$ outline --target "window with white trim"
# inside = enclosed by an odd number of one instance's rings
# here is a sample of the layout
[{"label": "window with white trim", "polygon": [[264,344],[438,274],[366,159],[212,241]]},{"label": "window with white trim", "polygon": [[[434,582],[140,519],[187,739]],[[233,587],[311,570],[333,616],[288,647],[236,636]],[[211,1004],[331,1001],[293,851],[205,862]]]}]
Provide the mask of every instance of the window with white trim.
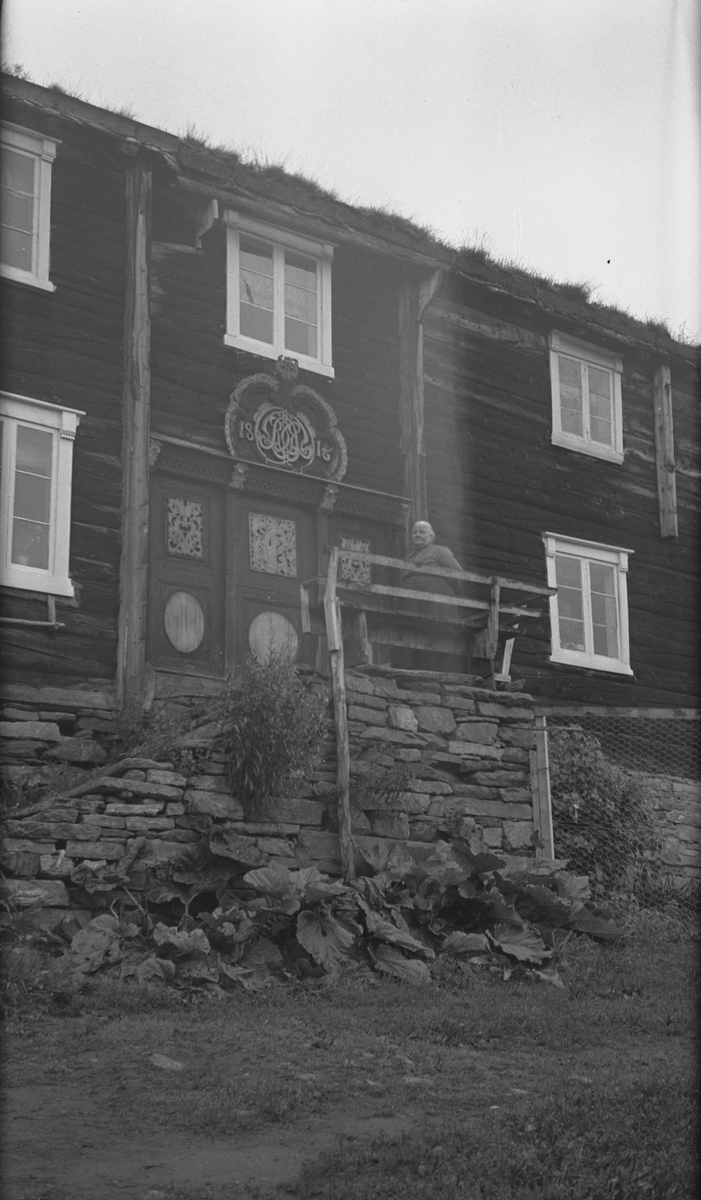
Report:
[{"label": "window with white trim", "polygon": [[74,590],[69,575],[69,563],[73,443],[82,413],[22,396],[0,392],[1,473],[0,480],[0,584],[54,595],[73,596]]},{"label": "window with white trim", "polygon": [[552,443],[582,453],[616,462],[623,462],[621,379],[623,365],[621,357],[553,331],[550,335],[550,363],[552,402]]},{"label": "window with white trim", "polygon": [[332,246],[250,220],[228,210],[225,215],[227,230],[227,309],[226,344],[268,358],[276,359],[282,355],[296,358],[303,369],[333,377],[331,333],[331,282]]},{"label": "window with white trim", "polygon": [[557,587],[557,594],[550,597],[550,610],[552,647],[551,661],[605,671],[631,675],[628,627],[627,576],[629,550],[546,533],[543,537],[546,553],[548,586]]},{"label": "window with white trim", "polygon": [[49,291],[55,290],[49,279],[50,251],[51,173],[58,143],[52,139],[11,124],[3,124],[0,128],[1,174],[0,218],[0,275]]}]

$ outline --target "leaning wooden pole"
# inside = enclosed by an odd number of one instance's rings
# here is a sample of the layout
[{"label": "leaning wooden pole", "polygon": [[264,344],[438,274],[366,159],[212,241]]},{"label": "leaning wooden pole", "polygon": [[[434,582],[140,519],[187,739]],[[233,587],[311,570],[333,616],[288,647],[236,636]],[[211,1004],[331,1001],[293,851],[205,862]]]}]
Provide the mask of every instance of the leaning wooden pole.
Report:
[{"label": "leaning wooden pole", "polygon": [[343,646],[340,604],[336,594],[336,584],[339,552],[335,546],[330,555],[324,601],[325,622],[329,654],[337,754],[337,801],[340,850],[343,878],[347,881],[355,877],[355,872],[349,796],[350,788],[350,762]]},{"label": "leaning wooden pole", "polygon": [[139,707],[144,701],[148,546],[148,517],[150,402],[150,345],[149,270],[152,179],[150,167],[136,157],[126,167],[126,284],[124,329],[123,442],[122,554],[120,568],[120,594],[117,690],[120,703]]}]

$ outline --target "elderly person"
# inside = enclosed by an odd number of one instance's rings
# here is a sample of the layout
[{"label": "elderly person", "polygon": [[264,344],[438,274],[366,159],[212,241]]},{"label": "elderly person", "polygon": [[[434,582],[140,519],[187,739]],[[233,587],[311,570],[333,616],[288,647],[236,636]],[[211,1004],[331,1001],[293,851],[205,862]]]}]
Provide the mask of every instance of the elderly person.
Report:
[{"label": "elderly person", "polygon": [[[462,569],[452,552],[446,547],[435,544],[435,533],[431,525],[425,521],[417,521],[413,526],[411,535],[413,547],[406,559],[420,567],[435,566],[440,568],[458,570]],[[456,594],[452,581],[443,577],[426,574],[414,574],[407,570],[401,578],[401,586],[415,590],[434,593],[447,596]],[[446,610],[446,615],[454,613],[452,607],[440,606]]]}]

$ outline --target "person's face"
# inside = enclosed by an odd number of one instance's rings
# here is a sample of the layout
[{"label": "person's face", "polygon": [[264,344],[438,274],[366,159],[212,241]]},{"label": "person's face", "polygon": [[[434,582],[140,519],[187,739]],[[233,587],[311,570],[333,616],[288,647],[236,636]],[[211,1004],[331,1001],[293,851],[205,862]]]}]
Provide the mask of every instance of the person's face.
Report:
[{"label": "person's face", "polygon": [[419,548],[431,545],[434,539],[434,536],[430,526],[423,522],[414,524],[412,531],[412,542],[415,547]]}]

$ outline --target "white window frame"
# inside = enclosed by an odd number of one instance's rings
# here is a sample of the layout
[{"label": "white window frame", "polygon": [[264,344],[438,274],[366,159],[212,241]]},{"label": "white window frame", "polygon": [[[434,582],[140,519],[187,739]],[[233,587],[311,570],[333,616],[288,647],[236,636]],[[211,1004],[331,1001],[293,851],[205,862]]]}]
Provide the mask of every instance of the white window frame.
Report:
[{"label": "white window frame", "polygon": [[49,278],[50,261],[51,189],[52,166],[59,141],[9,123],[1,123],[0,128],[0,152],[4,152],[5,148],[20,152],[35,159],[34,180],[35,184],[32,247],[32,270],[21,269],[10,264],[0,263],[0,275],[24,284],[51,292],[56,290]]},{"label": "white window frame", "polygon": [[[552,444],[564,447],[588,455],[618,463],[624,462],[622,431],[622,408],[621,379],[623,367],[623,359],[612,353],[577,340],[553,330],[549,335],[552,406]],[[589,429],[588,365],[611,372],[612,445],[608,446],[591,440]],[[578,360],[581,374],[583,403],[583,433],[581,437],[563,430],[561,416],[559,361],[559,354]]]},{"label": "white window frame", "polygon": [[[2,488],[0,495],[0,585],[60,596],[74,596],[74,588],[69,576],[73,444],[82,412],[7,392],[0,392],[0,417],[3,425],[2,448]],[[21,425],[48,430],[53,433],[53,445],[50,514],[49,564],[46,569],[11,563],[15,477],[16,429]]]},{"label": "white window frame", "polygon": [[549,597],[552,647],[550,661],[611,673],[633,675],[630,662],[627,584],[628,556],[635,551],[623,548],[545,532],[542,536],[546,551],[547,581],[549,587],[557,588],[556,565],[556,554],[563,554],[578,558],[583,563],[595,562],[613,566],[616,589],[619,647],[619,655],[617,659],[593,653],[593,628],[590,591],[588,587],[588,571],[584,571],[583,603],[586,651],[561,648],[560,641],[559,610],[557,593]]},{"label": "white window frame", "polygon": [[[333,378],[331,308],[331,277],[333,248],[331,244],[314,240],[258,222],[228,209],[223,216],[227,230],[227,312],[225,344],[267,358],[276,359],[282,355],[296,359],[302,369]],[[239,249],[241,232],[270,242],[273,246],[274,282],[273,343],[267,343],[242,335],[240,331],[239,287]],[[315,259],[317,266],[317,316],[318,352],[315,358],[284,348],[284,252],[287,248]]]}]

